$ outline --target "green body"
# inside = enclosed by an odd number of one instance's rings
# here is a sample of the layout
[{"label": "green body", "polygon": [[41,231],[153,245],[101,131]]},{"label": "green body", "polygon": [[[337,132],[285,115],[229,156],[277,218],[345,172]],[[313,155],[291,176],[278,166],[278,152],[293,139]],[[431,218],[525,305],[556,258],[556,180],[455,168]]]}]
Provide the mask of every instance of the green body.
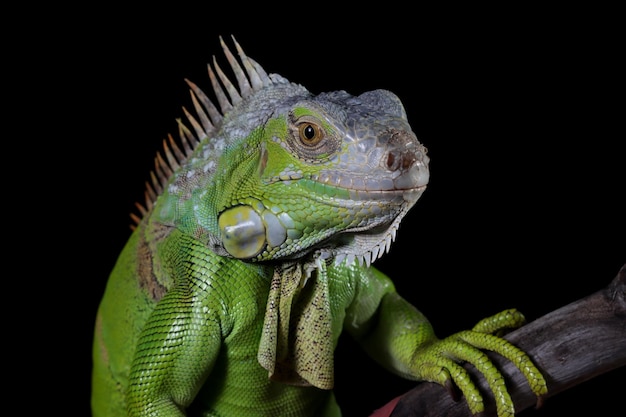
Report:
[{"label": "green body", "polygon": [[[124,415],[124,395],[127,391],[131,364],[137,346],[142,346],[146,362],[141,368],[153,374],[155,391],[168,415],[175,415],[173,401],[187,407],[197,397],[195,406],[199,409],[210,409],[216,416],[272,416],[279,415],[308,416],[340,415],[331,391],[309,386],[295,386],[269,380],[268,371],[259,364],[257,357],[272,274],[272,267],[217,257],[195,240],[175,231],[166,245],[174,245],[182,255],[173,259],[166,269],[186,269],[185,263],[210,266],[187,277],[188,285],[197,291],[169,292],[157,303],[148,289],[136,284],[136,277],[144,231],[141,227],[133,234],[113,273],[98,317],[94,377],[107,383],[97,385],[94,394],[96,408],[104,415]],[[392,299],[396,298],[391,281],[372,268],[367,269],[354,265],[327,268],[328,290],[331,295],[332,340],[334,346],[342,330],[349,331],[373,350],[377,341],[395,340],[374,334],[372,317],[386,294]],[[398,303],[393,307],[398,313],[408,317],[419,314],[406,303]],[[149,319],[154,329],[152,340],[146,336],[140,345],[139,335]],[[419,322],[415,322],[411,336],[416,346],[422,336]],[[389,326],[380,327],[380,331],[393,333],[393,320],[389,320]],[[185,335],[171,330],[178,322]],[[180,305],[180,299],[189,300],[184,309]],[[398,354],[410,355],[411,351],[406,350]],[[166,353],[168,344],[172,353]]]},{"label": "green body", "polygon": [[181,151],[173,141],[157,159],[152,184],[148,186],[146,206],[112,273],[97,315],[93,351],[93,416],[104,416],[341,416],[332,392],[334,381],[333,353],[341,332],[348,332],[378,362],[404,378],[445,383],[451,378],[465,395],[472,413],[483,410],[482,398],[458,362],[469,361],[482,371],[496,394],[499,416],[513,415],[513,407],[499,372],[486,361],[482,349],[491,349],[514,361],[526,376],[535,394],[545,394],[545,381],[526,355],[492,332],[521,325],[524,317],[511,309],[481,322],[473,329],[439,340],[424,316],[397,294],[390,279],[370,265],[389,248],[402,218],[420,197],[428,181],[428,156],[410,128],[398,97],[382,89],[354,97],[342,91],[315,95],[277,75],[268,75],[237,46],[243,70],[225,46],[225,52],[237,80],[237,90],[216,66],[217,76],[209,69],[220,111],[190,82],[196,118],[185,111],[194,134],[181,123]]}]

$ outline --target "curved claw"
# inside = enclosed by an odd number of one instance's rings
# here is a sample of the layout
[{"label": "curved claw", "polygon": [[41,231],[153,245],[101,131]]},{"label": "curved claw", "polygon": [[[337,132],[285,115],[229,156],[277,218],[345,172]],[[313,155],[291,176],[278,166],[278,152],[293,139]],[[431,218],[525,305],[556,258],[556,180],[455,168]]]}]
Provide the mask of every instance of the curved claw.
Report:
[{"label": "curved claw", "polygon": [[448,378],[443,385],[454,402],[456,402],[460,401],[463,395],[456,384],[455,384],[451,378]]}]

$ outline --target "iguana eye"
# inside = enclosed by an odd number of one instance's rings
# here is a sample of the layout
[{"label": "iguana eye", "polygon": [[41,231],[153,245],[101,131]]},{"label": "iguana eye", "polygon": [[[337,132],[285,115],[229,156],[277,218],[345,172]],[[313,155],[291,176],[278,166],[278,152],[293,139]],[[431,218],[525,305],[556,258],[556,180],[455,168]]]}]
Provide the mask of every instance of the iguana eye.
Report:
[{"label": "iguana eye", "polygon": [[301,142],[305,145],[310,146],[314,146],[318,144],[324,137],[324,133],[322,129],[317,125],[307,122],[299,125],[298,129]]},{"label": "iguana eye", "polygon": [[341,147],[341,136],[333,125],[326,120],[321,112],[317,114],[309,108],[296,106],[289,114],[289,135],[285,138],[285,142],[294,153],[299,158],[310,163],[321,163],[327,159]]}]

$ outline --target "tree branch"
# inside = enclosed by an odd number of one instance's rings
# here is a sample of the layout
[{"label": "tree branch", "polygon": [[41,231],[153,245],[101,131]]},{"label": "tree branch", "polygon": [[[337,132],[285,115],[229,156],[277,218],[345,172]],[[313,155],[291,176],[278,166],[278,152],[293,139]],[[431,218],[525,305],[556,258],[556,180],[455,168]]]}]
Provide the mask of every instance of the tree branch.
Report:
[{"label": "tree branch", "polygon": [[[508,334],[506,338],[528,353],[547,379],[548,391],[546,399],[597,376],[626,365],[626,263],[606,288],[554,311]],[[467,417],[471,416],[464,399],[454,402],[445,389],[436,384],[421,383],[401,397],[390,417],[423,417],[432,416]],[[498,355],[488,352],[490,357],[503,373],[518,412],[535,405],[536,401],[523,376],[512,364]],[[467,365],[468,370],[477,383],[485,399],[486,415],[495,415],[493,399],[484,379],[471,366]]]}]

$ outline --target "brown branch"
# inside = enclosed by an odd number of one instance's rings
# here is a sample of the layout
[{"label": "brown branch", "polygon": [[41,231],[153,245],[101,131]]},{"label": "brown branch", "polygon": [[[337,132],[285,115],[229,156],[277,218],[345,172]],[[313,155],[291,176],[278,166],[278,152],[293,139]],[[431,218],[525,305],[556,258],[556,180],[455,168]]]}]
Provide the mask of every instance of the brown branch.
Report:
[{"label": "brown branch", "polygon": [[[626,265],[624,265],[615,278],[606,288],[554,311],[508,334],[506,338],[528,353],[546,377],[549,391],[546,399],[597,376],[626,365]],[[436,384],[421,383],[401,397],[390,417],[423,417],[432,416],[467,417],[471,416],[464,399],[455,403],[445,390]],[[493,353],[488,354],[501,370],[507,381],[517,412],[536,405],[536,400],[522,375],[512,364]],[[468,370],[476,380],[480,390],[485,394],[486,415],[495,415],[493,401],[485,381],[477,373],[473,367],[467,366]]]}]

